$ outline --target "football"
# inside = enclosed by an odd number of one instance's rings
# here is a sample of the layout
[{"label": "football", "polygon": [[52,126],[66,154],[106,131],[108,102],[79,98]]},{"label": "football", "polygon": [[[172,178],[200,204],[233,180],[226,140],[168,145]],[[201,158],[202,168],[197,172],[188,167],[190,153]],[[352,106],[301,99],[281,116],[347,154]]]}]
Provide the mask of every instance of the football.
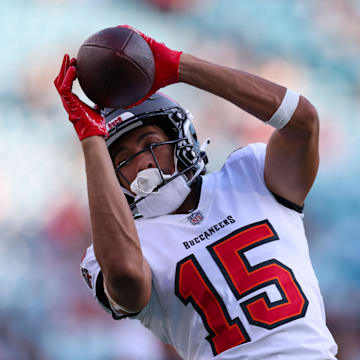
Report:
[{"label": "football", "polygon": [[131,105],[141,99],[148,93],[152,86],[155,74],[155,66],[153,54],[148,44],[138,33],[131,29],[120,27],[112,27],[101,30],[89,37],[81,46],[77,55],[77,76],[81,87],[87,97],[100,107],[107,107],[111,108],[124,107]]}]

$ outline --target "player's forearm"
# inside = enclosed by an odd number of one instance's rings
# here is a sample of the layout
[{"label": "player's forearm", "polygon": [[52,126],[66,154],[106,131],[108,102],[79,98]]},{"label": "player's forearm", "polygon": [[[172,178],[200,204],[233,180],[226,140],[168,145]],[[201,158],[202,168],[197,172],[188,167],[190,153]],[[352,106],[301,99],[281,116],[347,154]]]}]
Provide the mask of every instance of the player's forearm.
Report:
[{"label": "player's forearm", "polygon": [[268,121],[280,105],[286,92],[286,88],[257,76],[244,72],[208,62],[197,58],[187,54],[182,54],[180,61],[180,81],[192,85],[219,96],[233,103],[254,116],[263,121]]},{"label": "player's forearm", "polygon": [[130,209],[118,183],[103,137],[97,136],[87,138],[82,141],[82,145],[85,157],[88,193],[94,250],[98,261],[106,278],[113,276],[120,278],[123,273],[125,278],[130,270],[133,271],[141,270],[143,259],[137,233]]},{"label": "player's forearm", "polygon": [[[262,121],[268,121],[273,115],[279,107],[283,100],[286,92],[286,88],[282,86],[252,74],[208,62],[188,54],[182,54],[180,60],[179,80],[183,82],[192,85],[221,97],[233,103],[245,111],[251,114]],[[289,122],[281,131],[282,135],[291,142],[295,139],[300,143],[311,141],[313,137],[317,135],[318,119],[316,112],[312,104],[302,97],[297,109]]]}]

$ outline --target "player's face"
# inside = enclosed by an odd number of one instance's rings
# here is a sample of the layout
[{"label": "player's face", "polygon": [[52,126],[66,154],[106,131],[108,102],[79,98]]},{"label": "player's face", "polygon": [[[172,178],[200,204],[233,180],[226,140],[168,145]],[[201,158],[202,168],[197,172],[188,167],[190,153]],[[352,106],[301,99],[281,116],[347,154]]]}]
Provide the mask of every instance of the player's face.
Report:
[{"label": "player's face", "polygon": [[[114,160],[116,168],[121,163],[142,150],[147,146],[154,143],[164,142],[170,140],[160,127],[153,125],[148,125],[150,126],[141,127],[130,132],[123,138],[119,139],[117,146],[115,159]],[[139,171],[151,168],[157,168],[155,160],[150,151],[144,151],[120,168],[121,173],[123,177],[120,174],[117,175],[122,186],[130,191],[130,185],[122,178],[124,177],[131,183],[136,177]],[[174,152],[174,147],[170,144],[167,144],[152,148],[161,169],[166,174],[171,174],[175,171],[173,154]]]}]

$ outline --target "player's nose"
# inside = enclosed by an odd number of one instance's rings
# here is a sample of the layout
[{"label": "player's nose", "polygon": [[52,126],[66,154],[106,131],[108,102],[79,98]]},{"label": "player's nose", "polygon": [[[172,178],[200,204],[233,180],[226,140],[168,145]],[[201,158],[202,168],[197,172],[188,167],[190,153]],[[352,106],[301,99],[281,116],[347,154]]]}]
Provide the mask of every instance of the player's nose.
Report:
[{"label": "player's nose", "polygon": [[156,168],[157,166],[155,160],[150,151],[146,151],[142,153],[137,157],[137,161],[136,168],[137,172],[135,173],[138,173],[143,170],[151,168]]}]

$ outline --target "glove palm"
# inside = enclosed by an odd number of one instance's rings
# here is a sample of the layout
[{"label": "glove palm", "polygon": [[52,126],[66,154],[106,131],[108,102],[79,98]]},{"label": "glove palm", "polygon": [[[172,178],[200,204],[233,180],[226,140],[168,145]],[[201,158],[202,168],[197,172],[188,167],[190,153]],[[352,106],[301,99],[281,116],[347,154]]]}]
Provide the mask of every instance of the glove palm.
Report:
[{"label": "glove palm", "polygon": [[97,135],[108,136],[105,120],[98,110],[91,108],[79,99],[72,91],[72,87],[73,83],[76,78],[76,68],[75,70],[76,60],[74,58],[70,61],[69,55],[65,54],[59,74],[54,81],[54,84],[61,98],[64,107],[69,116],[69,120],[73,123],[75,129],[80,140],[82,140],[88,137]]}]

